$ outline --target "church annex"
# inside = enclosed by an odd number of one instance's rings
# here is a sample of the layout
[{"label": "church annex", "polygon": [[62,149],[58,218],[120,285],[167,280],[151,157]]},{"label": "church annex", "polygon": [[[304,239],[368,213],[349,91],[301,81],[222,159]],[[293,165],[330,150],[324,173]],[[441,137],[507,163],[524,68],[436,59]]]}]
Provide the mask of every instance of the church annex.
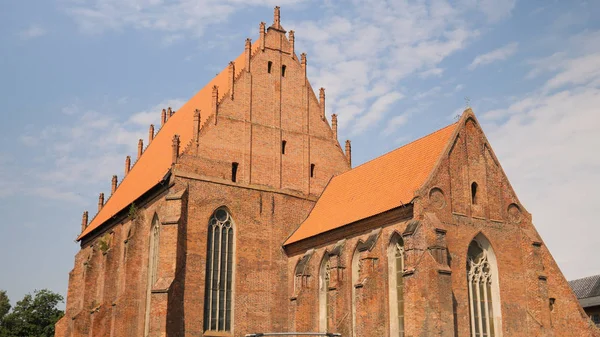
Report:
[{"label": "church annex", "polygon": [[261,23],[257,41],[246,40],[244,52],[177,111],[163,110],[159,127],[150,126],[147,140],[139,140],[137,157],[127,157],[121,182],[113,175],[110,196],[99,195],[97,212],[88,222],[88,213],[84,211],[79,239],[81,246],[70,275],[65,316],[56,325],[56,337],[144,336],[161,337],[236,336],[264,332],[334,332],[346,337],[443,337],[600,336],[600,332],[591,324],[531,221],[531,216],[516,196],[473,112],[467,108],[459,121],[352,169],[350,142],[338,143],[336,114],[327,122],[324,88],[315,93],[307,78],[307,55],[296,56],[293,31],[283,30],[277,6],[272,26]]}]

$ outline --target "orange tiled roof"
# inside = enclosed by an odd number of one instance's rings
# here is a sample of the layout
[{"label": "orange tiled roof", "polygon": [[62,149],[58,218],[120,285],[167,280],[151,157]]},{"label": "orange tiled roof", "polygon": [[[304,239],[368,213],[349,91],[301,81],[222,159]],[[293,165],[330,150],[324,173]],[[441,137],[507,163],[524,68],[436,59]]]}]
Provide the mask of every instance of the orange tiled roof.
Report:
[{"label": "orange tiled roof", "polygon": [[438,159],[445,148],[455,128],[455,123],[361,165],[338,176],[333,177],[307,218],[285,243],[287,245],[343,226],[411,202],[415,191],[421,187],[432,171]]},{"label": "orange tiled roof", "polygon": [[[201,125],[211,116],[212,86],[218,86],[219,100],[229,91],[228,66],[169,118],[139,159],[101,210],[92,220],[85,230],[81,233],[77,240],[81,239],[90,233],[119,212],[130,205],[134,201],[162,180],[171,167],[172,155],[172,139],[175,134],[180,135],[180,150],[184,149],[193,138],[193,116],[196,109],[201,109]],[[245,53],[235,59],[236,78],[245,67]],[[260,46],[260,38],[252,45],[252,53],[256,52]]]}]

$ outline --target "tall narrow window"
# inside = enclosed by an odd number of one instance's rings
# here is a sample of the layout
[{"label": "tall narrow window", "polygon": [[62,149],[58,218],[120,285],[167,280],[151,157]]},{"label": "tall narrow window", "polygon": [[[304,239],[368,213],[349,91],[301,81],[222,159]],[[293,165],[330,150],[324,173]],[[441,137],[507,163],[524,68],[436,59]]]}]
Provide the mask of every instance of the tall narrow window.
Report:
[{"label": "tall narrow window", "polygon": [[310,176],[311,178],[314,177],[315,165],[316,164],[311,164],[310,169]]},{"label": "tall narrow window", "polygon": [[232,165],[232,169],[231,178],[232,182],[236,182],[237,180],[237,175],[238,165],[240,165],[236,162],[233,162]]},{"label": "tall narrow window", "polygon": [[208,228],[207,256],[206,273],[205,280],[204,327],[204,331],[230,332],[232,319],[233,249],[233,228],[234,224],[230,214],[225,208],[219,208],[214,212],[209,221]]},{"label": "tall narrow window", "polygon": [[286,147],[286,143],[287,143],[284,139],[282,142],[281,149],[281,153],[284,154],[285,154]]},{"label": "tall narrow window", "polygon": [[397,337],[404,337],[404,285],[403,281],[404,263],[404,246],[402,238],[398,234],[394,234],[390,242],[388,249],[388,284],[389,290],[390,336]]},{"label": "tall narrow window", "polygon": [[478,186],[476,182],[473,182],[471,185],[471,190],[472,204],[475,205],[478,203],[478,199],[477,192]]},{"label": "tall narrow window", "polygon": [[351,299],[352,307],[352,329],[354,337],[358,337],[357,326],[357,306],[356,299],[357,301],[356,295],[357,285],[360,281],[359,282],[360,274],[360,253],[358,249],[356,249],[353,255],[352,263],[351,268],[352,266],[352,301]]},{"label": "tall narrow window", "polygon": [[501,336],[501,324],[498,275],[495,255],[487,239],[480,233],[470,244],[468,249],[467,266],[467,270],[471,331],[471,337],[497,337]]},{"label": "tall narrow window", "polygon": [[286,67],[285,65],[282,65],[281,72],[281,76],[284,77],[285,77]]},{"label": "tall narrow window", "polygon": [[330,262],[329,257],[327,252],[326,252],[320,267],[319,278],[319,329],[323,332],[328,332],[328,307],[329,309],[328,297],[330,274]]},{"label": "tall narrow window", "polygon": [[159,255],[159,248],[160,226],[157,215],[155,215],[152,222],[150,234],[149,247],[148,272],[147,283],[146,301],[145,332],[145,336],[148,336],[149,332],[150,324],[151,298],[151,292],[153,285],[157,282]]},{"label": "tall narrow window", "polygon": [[268,61],[268,73],[271,73],[272,65],[272,61]]}]

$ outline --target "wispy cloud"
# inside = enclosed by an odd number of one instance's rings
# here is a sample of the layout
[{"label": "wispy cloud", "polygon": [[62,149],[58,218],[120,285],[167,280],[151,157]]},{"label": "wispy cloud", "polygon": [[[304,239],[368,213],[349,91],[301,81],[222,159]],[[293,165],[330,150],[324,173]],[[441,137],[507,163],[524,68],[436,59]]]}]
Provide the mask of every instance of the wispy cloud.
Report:
[{"label": "wispy cloud", "polygon": [[114,174],[121,176],[125,156],[136,152],[138,139],[147,137],[148,125],[152,123],[156,125],[160,123],[161,109],[171,106],[175,111],[184,104],[184,99],[167,99],[157,104],[127,117],[108,112],[82,108],[81,103],[68,105],[61,111],[71,115],[65,124],[47,125],[40,129],[28,128],[19,140],[29,147],[44,143],[43,151],[36,154],[34,160],[41,164],[32,166],[31,171],[21,173],[25,180],[18,182],[0,182],[0,186],[11,187],[12,192],[48,199],[63,200],[69,202],[85,203],[91,188],[96,189],[100,186],[109,186],[109,179]]},{"label": "wispy cloud", "polygon": [[[508,106],[484,112],[481,117],[492,144],[518,195],[534,216],[534,221],[553,254],[560,257],[560,267],[568,275],[582,277],[581,272],[590,269],[585,260],[579,257],[592,255],[596,248],[594,242],[587,239],[595,230],[597,198],[572,198],[574,194],[595,189],[600,186],[600,177],[596,174],[600,164],[600,158],[591,155],[600,145],[597,131],[600,127],[600,117],[597,112],[600,102],[600,54],[593,53],[582,56],[583,44],[567,53],[555,54],[549,57],[559,62],[549,66],[548,57],[533,63],[538,74],[545,71],[551,74],[541,88],[514,99]],[[577,221],[578,229],[565,238],[560,229],[569,221]],[[578,246],[576,253],[568,247]],[[555,208],[556,202],[560,202],[561,207]]]},{"label": "wispy cloud", "polygon": [[197,37],[202,36],[207,26],[220,22],[226,21],[233,13],[252,7],[272,7],[277,5],[290,7],[304,0],[250,0],[246,1],[234,0],[175,0],[171,1],[125,0],[66,0],[66,11],[84,32],[93,33],[102,33],[106,31],[128,29],[147,30],[165,33],[164,43],[171,43],[181,38],[181,33]]},{"label": "wispy cloud", "polygon": [[[399,1],[391,3],[356,0],[353,7],[342,9],[333,4],[323,20],[294,22],[289,27],[301,27],[296,35],[298,50],[307,51],[309,56],[309,75],[316,88],[322,86],[328,89],[328,97],[333,97],[328,103],[328,111],[338,114],[341,134],[350,130],[354,134],[362,132],[375,125],[389,111],[374,107],[377,99],[397,90],[402,80],[414,75],[424,79],[435,76],[442,77],[445,71],[439,64],[449,56],[466,47],[472,40],[480,35],[479,28],[471,25],[472,15],[487,16],[489,8],[503,5],[496,1],[478,1],[450,3],[444,0],[431,2],[413,1]],[[505,8],[505,16],[510,15],[513,4]],[[391,109],[394,104],[387,104],[384,108]]]},{"label": "wispy cloud", "polygon": [[18,35],[22,40],[28,40],[43,36],[48,32],[45,29],[39,25],[35,24],[33,24],[26,29],[19,32]]},{"label": "wispy cloud", "polygon": [[419,75],[420,78],[439,77],[443,74],[444,70],[445,69],[435,67],[422,72]]},{"label": "wispy cloud", "polygon": [[517,42],[513,42],[502,47],[494,50],[490,52],[476,56],[472,62],[468,67],[469,70],[473,70],[479,66],[486,65],[498,61],[506,60],[517,52],[518,44]]}]

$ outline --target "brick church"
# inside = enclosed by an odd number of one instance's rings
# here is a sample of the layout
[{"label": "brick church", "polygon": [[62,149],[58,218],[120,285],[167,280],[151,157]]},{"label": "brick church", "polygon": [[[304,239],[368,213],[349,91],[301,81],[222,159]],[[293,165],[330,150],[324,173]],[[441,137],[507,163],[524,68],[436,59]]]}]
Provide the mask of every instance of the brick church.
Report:
[{"label": "brick church", "polygon": [[336,114],[326,119],[324,88],[315,93],[307,78],[307,55],[296,56],[293,31],[283,30],[277,6],[272,26],[261,23],[257,41],[246,40],[244,52],[177,111],[163,109],[158,130],[151,124],[146,145],[140,138],[136,160],[126,157],[123,179],[113,176],[111,193],[107,200],[100,194],[97,214],[90,220],[84,211],[79,239],[81,247],[69,276],[66,315],[56,324],[56,336],[241,336],[252,333],[281,332],[334,332],[346,337],[451,336],[493,337],[538,336],[600,336],[600,332],[589,322],[568,284],[514,192],[472,110],[466,109],[459,121],[352,169],[350,142],[338,143]]}]

